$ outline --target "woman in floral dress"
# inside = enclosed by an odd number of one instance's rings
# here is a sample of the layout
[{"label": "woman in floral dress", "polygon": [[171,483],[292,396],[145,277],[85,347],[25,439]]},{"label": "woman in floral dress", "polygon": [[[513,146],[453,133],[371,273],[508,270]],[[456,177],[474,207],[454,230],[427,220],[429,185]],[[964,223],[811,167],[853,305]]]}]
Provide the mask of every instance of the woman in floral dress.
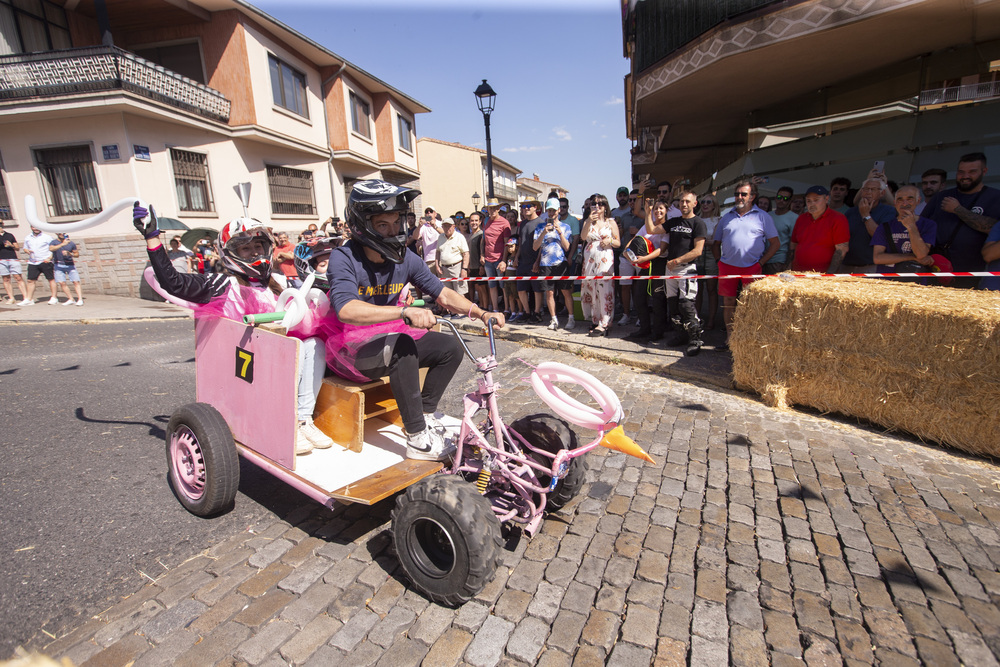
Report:
[{"label": "woman in floral dress", "polygon": [[[613,249],[621,246],[617,223],[607,215],[610,211],[607,198],[602,195],[593,195],[589,215],[585,217],[581,231],[581,237],[588,243],[584,252],[583,274],[589,276],[613,276]],[[581,289],[581,304],[584,317],[591,320],[593,326],[589,335],[593,337],[606,336],[610,326],[614,311],[614,283],[609,280],[584,280]]]}]

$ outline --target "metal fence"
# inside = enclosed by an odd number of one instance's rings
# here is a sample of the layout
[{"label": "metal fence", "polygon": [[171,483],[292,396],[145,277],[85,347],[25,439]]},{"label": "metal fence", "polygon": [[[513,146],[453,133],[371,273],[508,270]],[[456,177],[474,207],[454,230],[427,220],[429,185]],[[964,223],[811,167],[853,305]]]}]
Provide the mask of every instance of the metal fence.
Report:
[{"label": "metal fence", "polygon": [[215,120],[228,122],[231,102],[220,92],[198,83],[117,47],[97,46],[92,47],[35,53],[0,56],[0,101],[17,100],[115,90],[123,90]]},{"label": "metal fence", "polygon": [[924,106],[951,103],[978,101],[1000,97],[1000,80],[981,83],[962,85],[922,91],[919,98],[919,105]]}]

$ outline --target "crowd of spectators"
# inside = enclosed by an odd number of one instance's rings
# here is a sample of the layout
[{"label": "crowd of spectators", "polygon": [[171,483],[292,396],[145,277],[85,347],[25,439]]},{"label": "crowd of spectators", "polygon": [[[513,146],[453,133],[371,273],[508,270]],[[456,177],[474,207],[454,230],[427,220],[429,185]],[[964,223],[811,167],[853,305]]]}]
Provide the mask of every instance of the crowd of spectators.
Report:
[{"label": "crowd of spectators", "polygon": [[[769,275],[788,271],[857,274],[1000,270],[1000,191],[982,184],[987,171],[986,155],[974,152],[959,158],[954,185],[949,188],[945,168],[927,169],[919,184],[900,184],[889,180],[878,162],[855,189],[850,178],[840,175],[828,184],[815,184],[798,193],[786,185],[765,193],[766,179],[748,178],[735,184],[732,206],[724,212],[714,192],[699,196],[683,187],[645,179],[615,192],[616,207],[597,192],[583,202],[581,218],[571,215],[568,200],[553,192],[544,202],[529,198],[514,208],[490,199],[484,211],[422,220],[422,229],[411,220],[411,240],[439,275],[449,275],[426,249],[451,221],[467,242],[468,253],[456,277],[618,275],[619,281],[513,281],[479,283],[469,292],[482,306],[504,311],[513,323],[544,325],[553,330],[587,325],[589,336],[606,336],[613,327],[629,328],[626,339],[648,345],[681,346],[689,356],[700,352],[702,331],[716,328],[720,303],[727,344],[740,289],[754,279],[688,279],[683,276]],[[1000,278],[955,278],[949,286],[961,288],[1000,289]],[[635,280],[635,276],[671,276],[671,280]],[[445,263],[455,267],[458,254]]]},{"label": "crowd of spectators", "polygon": [[[740,290],[754,279],[721,277],[809,271],[852,274],[1000,271],[1000,191],[982,183],[988,169],[986,155],[974,151],[959,158],[952,186],[944,165],[924,171],[919,183],[899,184],[889,179],[879,161],[854,189],[851,178],[840,176],[797,193],[786,184],[764,193],[766,178],[748,178],[735,184],[732,205],[726,211],[714,193],[696,194],[679,185],[642,178],[632,187],[618,187],[614,206],[598,192],[585,199],[580,218],[571,214],[569,200],[552,191],[544,201],[529,198],[514,207],[490,198],[483,210],[443,216],[431,206],[407,214],[407,246],[420,255],[435,275],[453,280],[448,284],[484,308],[504,312],[509,322],[547,326],[551,330],[582,328],[588,336],[607,336],[613,327],[627,328],[625,339],[651,346],[682,346],[689,355],[699,354],[703,332],[718,327],[720,300],[727,345]],[[20,244],[10,232],[0,232],[0,270],[7,304],[33,305],[37,279],[48,280],[49,304],[83,305],[82,287],[75,264],[80,252],[67,234],[49,235],[34,228]],[[348,238],[343,221],[332,217],[320,226],[312,224],[293,239],[287,231],[276,232],[274,277],[283,284],[301,286],[294,262],[296,244],[324,236],[343,244]],[[198,240],[190,250],[174,235],[167,254],[178,272],[211,273],[222,269],[209,238]],[[956,277],[948,283],[953,288],[1000,290],[1000,277]],[[575,276],[622,276],[617,280],[531,280],[527,278]],[[508,277],[516,280],[465,282],[469,277]],[[27,281],[22,275],[21,255],[27,262]],[[634,278],[667,275],[669,280]],[[57,287],[61,288],[67,300],[59,301]],[[935,280],[909,278],[926,284]]]}]

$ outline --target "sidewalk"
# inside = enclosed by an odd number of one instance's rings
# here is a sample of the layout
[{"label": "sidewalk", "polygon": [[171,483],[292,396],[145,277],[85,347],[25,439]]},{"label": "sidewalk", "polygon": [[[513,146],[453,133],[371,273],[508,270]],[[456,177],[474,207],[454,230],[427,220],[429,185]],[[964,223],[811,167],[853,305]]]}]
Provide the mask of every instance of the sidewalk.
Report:
[{"label": "sidewalk", "polygon": [[84,306],[64,306],[66,298],[60,294],[60,305],[50,305],[47,297],[43,299],[36,299],[36,305],[26,307],[14,305],[0,304],[0,326],[15,324],[90,323],[110,321],[184,318],[190,316],[190,310],[164,302],[156,302],[133,298],[95,294],[84,297]]},{"label": "sidewalk", "polygon": [[[587,336],[588,324],[580,321],[573,331],[550,331],[543,325],[510,324],[498,332],[500,337],[531,347],[559,350],[598,361],[629,366],[679,380],[730,389],[732,360],[729,353],[714,349],[724,341],[724,333],[720,328],[704,333],[706,345],[698,356],[685,358],[682,348],[670,348],[660,343],[642,345],[623,340],[624,336],[637,328],[613,326],[608,338],[591,338]],[[125,297],[94,295],[86,298],[84,307],[49,305],[46,299],[30,307],[0,305],[0,326],[27,323],[91,323],[111,321],[181,318],[190,317],[190,310],[169,304]],[[481,324],[464,319],[453,321],[462,330],[472,332],[482,329]]]}]

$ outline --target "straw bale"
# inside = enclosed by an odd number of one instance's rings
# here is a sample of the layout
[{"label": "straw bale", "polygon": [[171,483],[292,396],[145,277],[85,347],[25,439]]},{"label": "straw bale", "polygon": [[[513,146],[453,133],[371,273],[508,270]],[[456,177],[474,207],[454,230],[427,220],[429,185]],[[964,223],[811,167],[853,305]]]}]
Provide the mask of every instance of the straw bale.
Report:
[{"label": "straw bale", "polygon": [[767,404],[781,408],[796,404],[853,416],[893,429],[902,429],[924,439],[982,455],[1000,455],[1000,293],[962,290],[864,278],[788,278],[770,277],[745,288],[736,311],[731,342],[734,379],[738,386],[760,393]]}]

